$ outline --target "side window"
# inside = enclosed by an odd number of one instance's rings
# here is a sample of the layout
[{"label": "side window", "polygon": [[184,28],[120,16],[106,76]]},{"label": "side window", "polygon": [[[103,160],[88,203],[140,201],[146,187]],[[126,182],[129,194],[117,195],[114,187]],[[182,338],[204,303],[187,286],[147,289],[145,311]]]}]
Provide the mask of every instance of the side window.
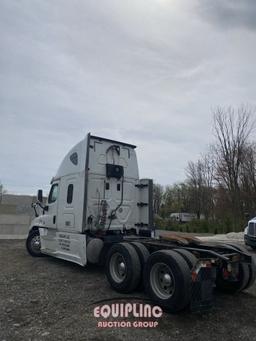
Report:
[{"label": "side window", "polygon": [[58,196],[58,184],[53,184],[50,191],[48,199],[48,204],[50,204],[56,201]]},{"label": "side window", "polygon": [[67,203],[70,204],[72,203],[73,197],[73,184],[69,184],[68,186],[67,193]]}]

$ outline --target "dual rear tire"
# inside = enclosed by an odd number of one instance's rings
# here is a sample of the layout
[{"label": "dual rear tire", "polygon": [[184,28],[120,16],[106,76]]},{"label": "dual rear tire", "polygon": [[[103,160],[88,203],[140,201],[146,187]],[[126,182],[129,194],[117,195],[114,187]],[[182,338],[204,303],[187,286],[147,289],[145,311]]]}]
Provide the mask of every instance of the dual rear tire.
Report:
[{"label": "dual rear tire", "polygon": [[106,276],[111,286],[116,290],[123,293],[128,293],[139,288],[143,285],[146,292],[152,300],[164,308],[171,312],[177,312],[184,309],[190,303],[191,295],[191,269],[195,264],[197,260],[195,256],[188,251],[184,250],[163,250],[154,252],[150,255],[146,247],[142,243],[135,242],[133,243],[124,243],[114,244],[111,248],[108,254],[106,264]]},{"label": "dual rear tire", "polygon": [[[250,264],[246,263],[240,263],[238,267],[237,281],[231,281],[224,278],[223,273],[223,268],[218,269],[216,281],[216,286],[217,290],[227,293],[232,294],[245,290],[251,287],[255,281],[256,277],[256,265],[253,257]],[[235,244],[226,244],[225,247],[230,247],[238,251],[248,254],[247,250],[244,246]]]},{"label": "dual rear tire", "polygon": [[108,254],[106,264],[106,275],[109,282],[112,287],[118,292],[127,293],[131,292],[136,289],[141,289],[143,285],[142,276],[143,269],[150,255],[148,249],[142,244],[138,242],[127,243],[125,242],[123,243],[114,244],[111,248]]},{"label": "dual rear tire", "polygon": [[134,290],[139,284],[141,277],[141,265],[140,260],[138,254],[135,249],[131,244],[127,243],[117,243],[112,246],[108,254],[106,264],[106,275],[108,280],[110,284],[116,291],[124,293],[128,293]]},{"label": "dual rear tire", "polygon": [[250,275],[249,269],[249,265],[244,263],[240,263],[238,266],[238,272],[236,280],[230,280],[226,279],[223,273],[223,268],[219,268],[217,273],[216,284],[216,289],[225,293],[234,294],[241,291],[246,289],[248,287]]},{"label": "dual rear tire", "polygon": [[162,250],[153,253],[149,258],[144,270],[144,282],[145,290],[149,296],[151,298],[158,304],[170,312],[177,312],[182,310],[189,304],[191,297],[191,278],[189,265],[182,255],[175,251],[171,250]]}]

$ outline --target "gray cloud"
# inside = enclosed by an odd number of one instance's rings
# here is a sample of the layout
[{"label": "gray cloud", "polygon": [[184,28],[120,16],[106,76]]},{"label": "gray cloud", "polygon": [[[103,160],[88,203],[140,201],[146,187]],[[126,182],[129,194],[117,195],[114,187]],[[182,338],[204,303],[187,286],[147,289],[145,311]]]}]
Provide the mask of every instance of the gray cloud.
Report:
[{"label": "gray cloud", "polygon": [[200,6],[200,11],[203,17],[217,24],[221,27],[226,28],[243,28],[255,30],[256,28],[256,19],[255,21],[256,13],[256,2],[253,0],[245,0],[241,1],[231,0],[217,0],[213,1],[209,0],[199,0]]}]

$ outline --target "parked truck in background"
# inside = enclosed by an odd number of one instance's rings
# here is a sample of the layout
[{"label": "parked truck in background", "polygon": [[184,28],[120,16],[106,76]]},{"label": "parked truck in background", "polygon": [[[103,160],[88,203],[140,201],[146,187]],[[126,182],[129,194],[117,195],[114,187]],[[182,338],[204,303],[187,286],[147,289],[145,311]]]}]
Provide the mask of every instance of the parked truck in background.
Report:
[{"label": "parked truck in background", "polygon": [[256,249],[256,217],[255,217],[248,221],[248,224],[244,231],[244,238],[245,244],[253,248],[254,249]]},{"label": "parked truck in background", "polygon": [[[42,190],[38,190],[38,199],[34,206],[36,216],[31,224],[26,244],[29,253],[33,256],[48,255],[76,263],[82,266],[89,264],[97,264],[105,267],[106,277],[113,289],[123,293],[129,293],[142,287],[153,301],[172,312],[180,311],[189,306],[193,311],[211,307],[214,288],[232,293],[238,292],[246,289],[254,283],[256,272],[251,256],[241,246],[202,242],[196,238],[186,235],[180,236],[173,233],[166,237],[156,238],[154,234],[153,215],[153,183],[151,179],[140,179],[138,169],[136,153],[134,145],[87,134],[86,138],[73,147],[64,158],[56,174],[51,181],[51,187],[46,206],[42,202]],[[43,211],[38,215],[38,206]]]},{"label": "parked truck in background", "polygon": [[191,221],[195,219],[197,219],[197,215],[193,213],[189,213],[181,212],[179,213],[171,213],[170,215],[170,219],[177,222],[182,223],[190,222]]}]

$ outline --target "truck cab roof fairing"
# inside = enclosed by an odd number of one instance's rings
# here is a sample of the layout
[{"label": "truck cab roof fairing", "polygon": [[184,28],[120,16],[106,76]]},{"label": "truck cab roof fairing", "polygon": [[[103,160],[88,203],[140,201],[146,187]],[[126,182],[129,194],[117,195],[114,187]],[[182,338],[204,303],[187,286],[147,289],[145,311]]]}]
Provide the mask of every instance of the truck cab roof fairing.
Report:
[{"label": "truck cab roof fairing", "polygon": [[59,178],[66,175],[83,172],[85,169],[85,159],[86,157],[85,152],[87,144],[87,136],[73,147],[66,155],[60,165],[56,174],[54,178]]}]

